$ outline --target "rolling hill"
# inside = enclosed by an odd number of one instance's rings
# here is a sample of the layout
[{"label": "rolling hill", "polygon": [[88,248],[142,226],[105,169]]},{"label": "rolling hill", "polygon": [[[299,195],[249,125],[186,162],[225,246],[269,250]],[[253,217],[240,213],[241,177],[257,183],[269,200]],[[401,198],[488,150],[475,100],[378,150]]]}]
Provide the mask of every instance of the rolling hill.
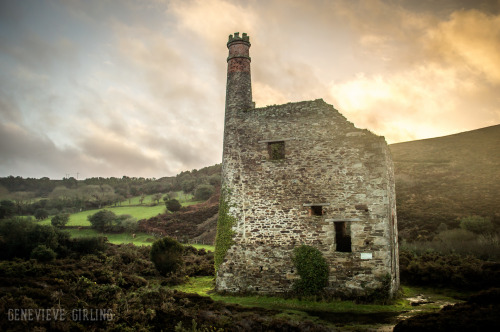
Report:
[{"label": "rolling hill", "polygon": [[460,218],[472,215],[491,217],[498,225],[500,221],[500,125],[489,127],[442,137],[399,143],[390,145],[395,167],[398,220],[401,237],[409,239],[413,239],[419,236],[424,238],[431,233],[442,223],[452,227],[457,227]]}]

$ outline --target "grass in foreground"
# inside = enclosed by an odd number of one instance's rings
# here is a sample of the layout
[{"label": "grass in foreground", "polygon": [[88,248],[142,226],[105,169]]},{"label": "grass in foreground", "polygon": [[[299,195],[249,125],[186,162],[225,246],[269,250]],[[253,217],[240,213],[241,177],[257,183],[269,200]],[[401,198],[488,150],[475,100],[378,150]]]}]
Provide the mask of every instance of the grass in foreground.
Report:
[{"label": "grass in foreground", "polygon": [[[389,328],[401,320],[417,314],[438,311],[444,305],[460,302],[457,298],[462,298],[465,294],[454,291],[448,294],[446,290],[408,286],[402,286],[402,296],[389,305],[367,304],[357,304],[352,301],[314,301],[314,299],[303,299],[253,295],[245,296],[220,295],[213,292],[215,284],[214,277],[196,277],[191,279],[185,284],[176,286],[172,289],[190,293],[196,293],[203,296],[208,296],[217,301],[242,305],[248,307],[258,307],[282,311],[277,317],[298,321],[309,320],[326,324],[335,328],[341,327],[345,330],[367,331],[382,327]],[[413,307],[406,298],[413,297],[422,293],[431,303]]]},{"label": "grass in foreground", "polygon": [[391,304],[387,305],[371,304],[357,304],[352,301],[314,301],[314,299],[307,299],[287,298],[257,295],[239,296],[217,294],[213,292],[215,281],[213,276],[208,277],[200,277],[190,278],[189,282],[185,284],[173,287],[179,291],[194,293],[205,296],[209,296],[213,299],[229,303],[233,303],[251,307],[256,306],[272,309],[308,311],[347,312],[367,313],[390,312],[402,312],[414,309],[406,298],[415,296],[419,294],[423,294],[430,300],[434,302],[427,305],[418,307],[433,311],[438,308],[444,303],[454,303],[458,302],[468,294],[455,291],[402,285],[402,298],[396,300]]},{"label": "grass in foreground", "polygon": [[185,284],[176,286],[172,288],[185,292],[194,293],[205,296],[209,296],[214,300],[246,306],[252,307],[256,306],[271,309],[310,311],[347,312],[369,313],[384,312],[396,312],[408,310],[411,308],[407,301],[402,300],[398,301],[391,305],[363,304],[357,304],[352,301],[333,301],[329,302],[321,301],[314,301],[314,299],[306,299],[288,298],[258,295],[239,296],[227,295],[220,295],[210,291],[214,289],[215,283],[214,276],[208,277],[198,277],[192,278]]},{"label": "grass in foreground", "polygon": [[213,290],[215,285],[214,276],[204,276],[200,277],[190,278],[188,282],[184,284],[172,287],[172,288],[183,292],[190,293],[194,293],[198,294],[202,296],[208,296],[213,297],[208,293]]}]

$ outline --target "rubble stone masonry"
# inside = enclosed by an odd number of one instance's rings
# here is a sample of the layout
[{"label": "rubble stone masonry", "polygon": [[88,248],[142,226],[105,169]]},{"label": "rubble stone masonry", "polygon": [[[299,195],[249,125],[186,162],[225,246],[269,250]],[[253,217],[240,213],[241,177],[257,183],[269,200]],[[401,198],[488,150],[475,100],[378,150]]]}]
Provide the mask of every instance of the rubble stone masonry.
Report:
[{"label": "rubble stone masonry", "polygon": [[314,246],[320,250],[329,264],[329,284],[325,291],[334,296],[362,296],[382,286],[383,282],[390,282],[391,293],[399,287],[397,228],[393,166],[390,153],[385,139],[366,130],[358,129],[334,108],[321,99],[259,108],[254,108],[251,97],[249,37],[236,35],[229,38],[228,74],[223,159],[223,187],[229,208],[229,213],[234,219],[232,242],[217,270],[216,291],[239,293],[249,292],[268,294],[290,292],[294,280],[298,277],[291,259],[294,248],[303,244]]}]

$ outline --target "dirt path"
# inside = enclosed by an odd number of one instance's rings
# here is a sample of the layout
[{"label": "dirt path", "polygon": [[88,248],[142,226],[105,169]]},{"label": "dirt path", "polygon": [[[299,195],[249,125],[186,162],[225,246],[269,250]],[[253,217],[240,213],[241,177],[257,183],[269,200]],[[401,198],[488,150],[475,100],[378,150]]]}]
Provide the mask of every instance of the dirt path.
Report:
[{"label": "dirt path", "polygon": [[453,305],[462,301],[457,300],[451,301],[451,299],[442,299],[433,295],[418,294],[418,295],[411,297],[407,297],[403,299],[409,302],[413,309],[404,312],[395,317],[394,318],[394,322],[391,322],[391,324],[379,326],[375,328],[369,328],[365,331],[387,332],[392,331],[396,324],[413,316],[420,314],[429,313],[438,311],[444,307],[448,305]]}]

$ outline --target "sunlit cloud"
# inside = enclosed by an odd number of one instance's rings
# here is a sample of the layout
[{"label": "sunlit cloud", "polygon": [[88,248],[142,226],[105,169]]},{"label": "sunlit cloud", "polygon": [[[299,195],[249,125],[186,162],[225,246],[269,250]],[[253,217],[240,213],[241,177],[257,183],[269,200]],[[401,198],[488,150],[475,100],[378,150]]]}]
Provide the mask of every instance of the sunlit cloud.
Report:
[{"label": "sunlit cloud", "polygon": [[[179,29],[184,29],[204,37],[203,39],[211,46],[220,50],[221,41],[227,41],[227,36],[233,32],[246,31],[254,31],[258,21],[258,13],[254,12],[254,7],[252,3],[223,1],[224,0],[175,0],[171,2],[169,10],[176,16],[179,21]],[[189,38],[188,40],[194,40],[194,38]]]},{"label": "sunlit cloud", "polygon": [[431,55],[442,57],[456,66],[470,66],[470,71],[480,71],[491,83],[500,84],[500,15],[490,15],[473,10],[470,11],[458,11],[453,13],[449,20],[440,23],[434,28],[429,30],[423,41],[427,49]]},{"label": "sunlit cloud", "polygon": [[[463,131],[472,128],[479,127],[482,120],[477,117],[477,112],[462,106],[469,104],[477,92],[479,81],[473,77],[463,76],[460,71],[452,68],[445,68],[434,65],[417,66],[409,70],[387,75],[366,76],[360,73],[350,81],[341,83],[333,83],[330,88],[330,94],[336,106],[349,119],[362,128],[369,128],[379,134],[383,134],[391,142],[434,137],[451,130]],[[477,104],[492,111],[497,110],[497,120],[500,120],[498,107],[494,100],[486,101]]]}]

